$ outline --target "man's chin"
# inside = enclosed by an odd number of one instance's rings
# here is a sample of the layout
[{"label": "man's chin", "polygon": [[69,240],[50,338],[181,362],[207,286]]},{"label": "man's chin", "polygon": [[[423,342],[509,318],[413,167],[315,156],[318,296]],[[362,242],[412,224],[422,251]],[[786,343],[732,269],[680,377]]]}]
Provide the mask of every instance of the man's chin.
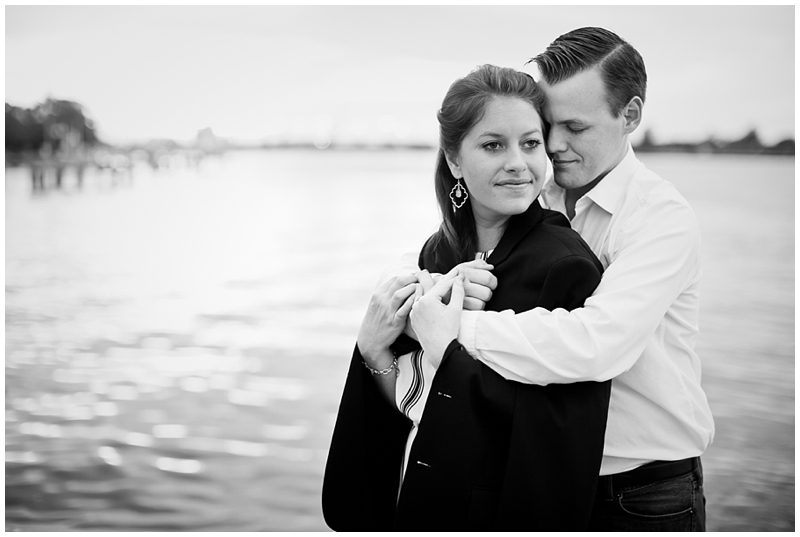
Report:
[{"label": "man's chin", "polygon": [[562,188],[566,189],[570,189],[575,188],[581,184],[580,178],[575,176],[575,174],[564,172],[556,172],[554,175],[554,180],[557,185]]}]

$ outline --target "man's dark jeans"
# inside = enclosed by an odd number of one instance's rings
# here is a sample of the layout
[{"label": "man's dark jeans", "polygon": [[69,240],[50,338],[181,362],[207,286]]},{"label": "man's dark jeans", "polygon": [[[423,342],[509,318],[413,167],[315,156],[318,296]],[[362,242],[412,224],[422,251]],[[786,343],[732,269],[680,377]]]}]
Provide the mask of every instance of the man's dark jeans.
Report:
[{"label": "man's dark jeans", "polygon": [[684,474],[657,482],[629,484],[622,479],[615,480],[615,476],[602,476],[599,483],[589,529],[591,531],[656,531],[666,532],[685,531],[705,531],[705,502],[702,468],[698,459],[694,469]]}]

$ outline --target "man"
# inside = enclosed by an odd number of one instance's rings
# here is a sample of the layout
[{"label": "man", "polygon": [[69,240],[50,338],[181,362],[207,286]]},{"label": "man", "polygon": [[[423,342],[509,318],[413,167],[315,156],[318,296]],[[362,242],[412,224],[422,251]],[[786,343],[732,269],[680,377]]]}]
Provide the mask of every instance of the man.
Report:
[{"label": "man", "polygon": [[[714,422],[700,382],[700,362],[694,350],[698,330],[699,236],[697,221],[686,200],[670,184],[646,169],[633,153],[628,137],[640,125],[646,90],[646,74],[643,59],[632,46],[612,32],[599,28],[580,28],[557,38],[535,61],[542,76],[540,83],[546,95],[545,118],[550,127],[546,145],[553,164],[555,181],[541,193],[543,206],[566,213],[574,229],[583,237],[606,268],[599,286],[581,309],[547,311],[539,308],[523,313],[462,311],[457,339],[465,350],[507,379],[541,385],[613,379],[600,480],[589,529],[599,531],[705,531],[705,503],[700,457],[714,437]],[[454,308],[427,308],[411,313],[416,326],[426,323],[447,327]],[[480,289],[476,272],[471,271],[472,289]],[[492,280],[483,278],[487,294]]]},{"label": "man", "polygon": [[546,144],[553,163],[555,184],[541,194],[543,206],[564,212],[606,268],[600,285],[582,308],[571,311],[537,309],[515,315],[510,312],[462,311],[458,340],[468,352],[507,379],[542,385],[614,378],[601,472],[590,528],[599,531],[672,531],[705,529],[705,504],[700,456],[713,440],[714,422],[700,382],[700,361],[694,350],[698,330],[699,234],[696,218],[688,204],[673,186],[645,168],[634,154],[628,138],[640,124],[646,89],[646,73],[642,58],[632,46],[613,33],[601,28],[580,28],[557,38],[535,61],[542,75],[541,85],[546,95],[545,118],[550,128]]}]

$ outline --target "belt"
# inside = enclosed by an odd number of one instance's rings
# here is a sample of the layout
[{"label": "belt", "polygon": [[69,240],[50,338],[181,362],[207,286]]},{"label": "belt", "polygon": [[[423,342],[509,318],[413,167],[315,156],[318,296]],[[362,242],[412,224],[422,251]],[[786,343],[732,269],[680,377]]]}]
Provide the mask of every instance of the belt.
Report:
[{"label": "belt", "polygon": [[670,479],[676,477],[692,472],[700,465],[700,461],[699,457],[685,459],[676,461],[655,461],[625,472],[600,477],[601,482],[606,478],[610,478],[614,487],[636,487]]}]

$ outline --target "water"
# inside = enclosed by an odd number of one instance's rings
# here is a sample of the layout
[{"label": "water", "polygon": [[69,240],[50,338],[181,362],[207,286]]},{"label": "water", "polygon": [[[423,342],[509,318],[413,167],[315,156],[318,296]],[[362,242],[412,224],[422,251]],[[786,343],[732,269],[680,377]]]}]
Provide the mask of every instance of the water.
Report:
[{"label": "water", "polygon": [[[192,165],[175,158],[168,169],[135,168],[131,180],[89,170],[80,190],[68,174],[62,190],[32,194],[26,169],[6,169],[6,529],[33,531],[147,531],[151,530],[326,531],[319,503],[321,477],[344,376],[361,317],[378,274],[403,252],[417,250],[438,222],[430,180],[434,157],[432,151],[384,152],[268,151],[231,153]],[[704,366],[704,382],[717,422],[717,440],[705,457],[710,530],[794,530],[794,158],[643,155],[649,167],[671,179],[691,202],[702,224],[704,265],[702,331],[698,347]]]}]

